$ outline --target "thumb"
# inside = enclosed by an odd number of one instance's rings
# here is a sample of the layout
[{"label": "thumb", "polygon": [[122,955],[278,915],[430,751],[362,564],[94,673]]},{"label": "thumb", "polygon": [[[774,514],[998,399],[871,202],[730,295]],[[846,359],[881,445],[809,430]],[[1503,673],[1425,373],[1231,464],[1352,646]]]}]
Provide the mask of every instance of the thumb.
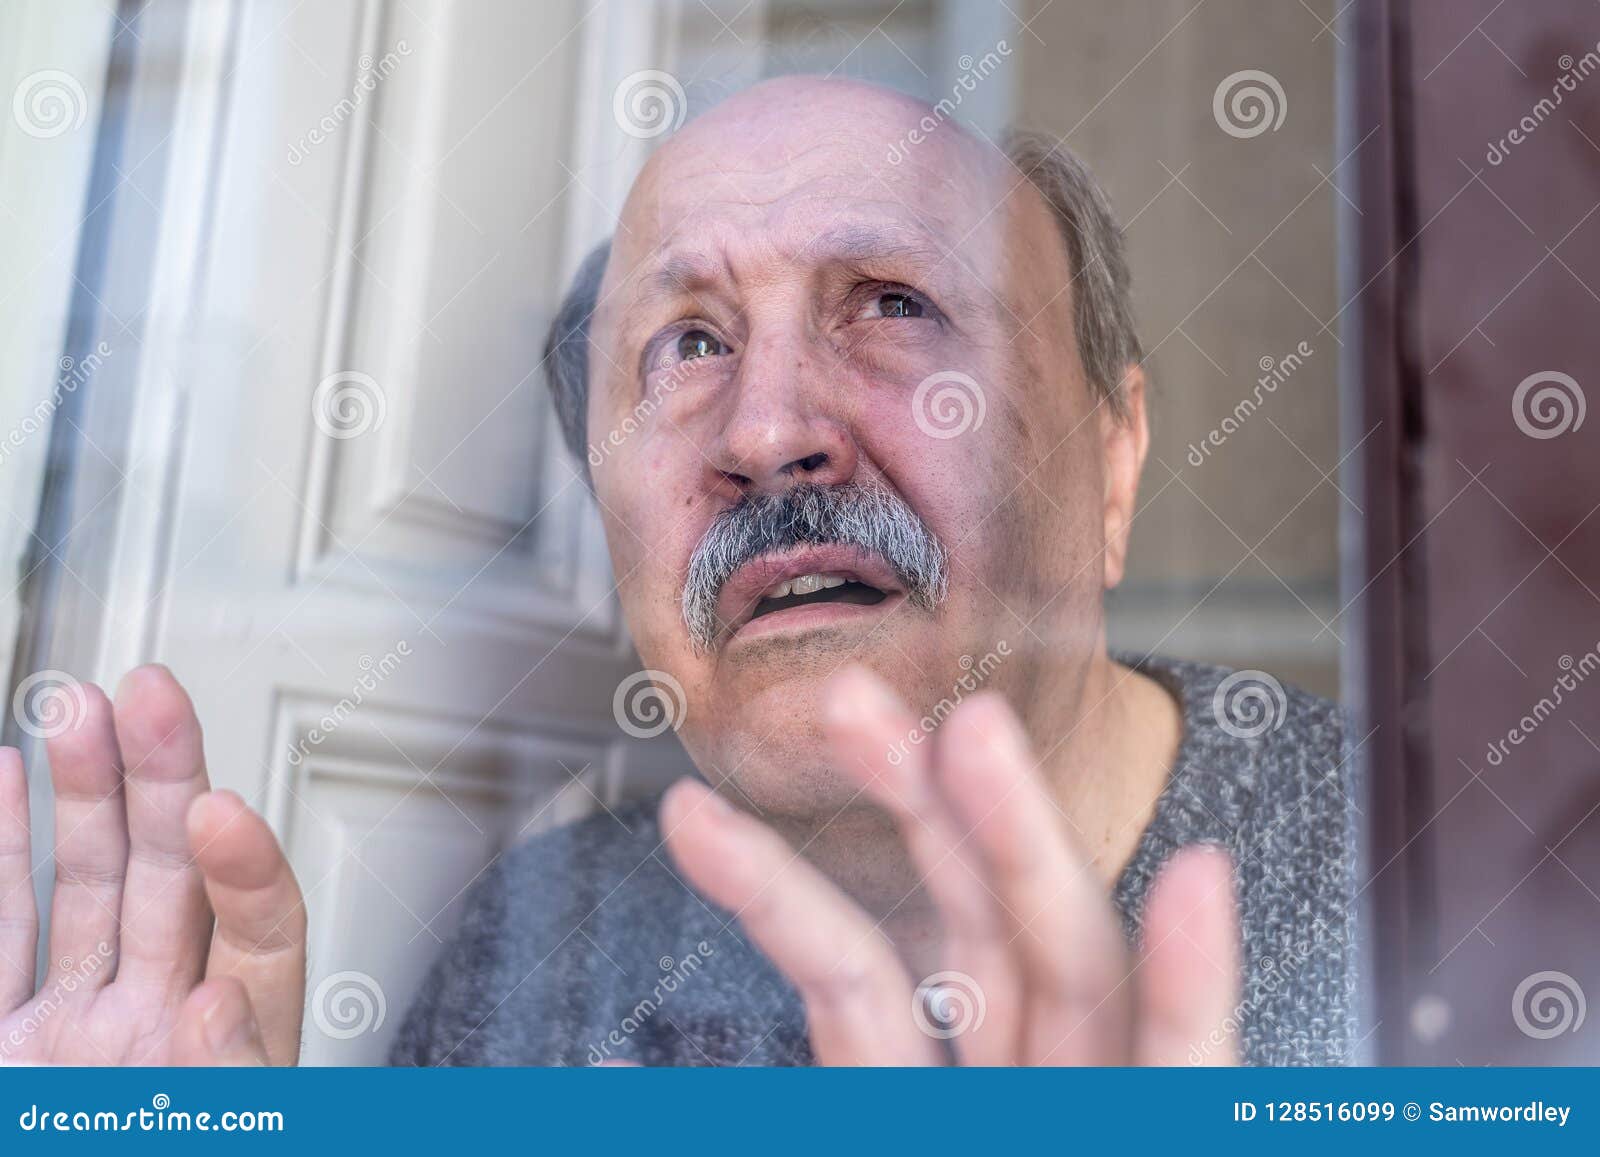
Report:
[{"label": "thumb", "polygon": [[243,984],[232,976],[206,980],[192,991],[181,1008],[173,1039],[173,1060],[177,1065],[218,1067],[267,1065],[268,1061],[254,1012]]}]

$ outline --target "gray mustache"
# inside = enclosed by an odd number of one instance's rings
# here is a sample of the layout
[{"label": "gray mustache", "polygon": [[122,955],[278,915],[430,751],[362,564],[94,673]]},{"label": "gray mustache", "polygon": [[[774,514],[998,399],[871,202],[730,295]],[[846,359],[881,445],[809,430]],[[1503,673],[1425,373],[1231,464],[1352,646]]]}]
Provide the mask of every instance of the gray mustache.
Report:
[{"label": "gray mustache", "polygon": [[930,611],[944,598],[947,585],[947,553],[929,528],[898,495],[880,485],[852,483],[834,486],[802,485],[781,493],[749,495],[717,516],[692,555],[682,599],[684,621],[697,648],[713,649],[724,625],[717,616],[717,600],[725,583],[739,568],[760,557],[802,545],[847,545],[878,556],[890,566],[914,605]]}]

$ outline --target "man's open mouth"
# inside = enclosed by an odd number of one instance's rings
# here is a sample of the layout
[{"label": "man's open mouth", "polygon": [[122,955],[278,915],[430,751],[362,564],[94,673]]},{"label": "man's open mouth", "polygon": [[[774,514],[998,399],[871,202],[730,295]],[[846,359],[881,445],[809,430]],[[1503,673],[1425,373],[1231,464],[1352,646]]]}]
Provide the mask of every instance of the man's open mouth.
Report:
[{"label": "man's open mouth", "polygon": [[764,594],[751,612],[750,619],[753,620],[775,612],[816,603],[835,602],[862,605],[876,605],[886,597],[886,592],[850,577],[834,574],[811,574],[781,582]]},{"label": "man's open mouth", "polygon": [[[718,616],[727,634],[734,635],[759,620],[764,628],[820,623],[849,615],[845,608],[870,608],[887,604],[905,594],[905,586],[886,561],[851,545],[806,545],[754,559],[737,570],[723,587],[718,599]],[[843,613],[831,615],[814,608],[837,607]]]}]

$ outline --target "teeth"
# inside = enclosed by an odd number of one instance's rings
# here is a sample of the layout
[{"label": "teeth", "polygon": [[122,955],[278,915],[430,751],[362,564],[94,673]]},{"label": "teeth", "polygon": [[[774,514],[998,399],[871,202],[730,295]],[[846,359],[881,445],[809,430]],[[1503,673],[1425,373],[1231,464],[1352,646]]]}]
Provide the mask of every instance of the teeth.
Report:
[{"label": "teeth", "polygon": [[822,574],[802,575],[780,583],[764,592],[763,599],[778,599],[791,595],[809,595],[821,589],[831,589],[844,585],[848,580],[841,576]]}]

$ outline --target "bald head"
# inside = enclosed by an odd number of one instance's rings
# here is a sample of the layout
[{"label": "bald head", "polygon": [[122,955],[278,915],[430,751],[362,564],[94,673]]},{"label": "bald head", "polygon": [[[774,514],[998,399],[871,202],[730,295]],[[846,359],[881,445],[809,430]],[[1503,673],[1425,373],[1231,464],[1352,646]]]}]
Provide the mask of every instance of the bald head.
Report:
[{"label": "bald head", "polygon": [[720,157],[726,170],[773,172],[811,160],[834,167],[845,157],[883,175],[904,161],[913,162],[921,175],[994,184],[1004,181],[1005,157],[930,105],[893,89],[853,79],[807,76],[775,77],[743,90],[691,121],[654,154],[639,180],[648,183],[655,167],[681,163],[685,154]]}]

